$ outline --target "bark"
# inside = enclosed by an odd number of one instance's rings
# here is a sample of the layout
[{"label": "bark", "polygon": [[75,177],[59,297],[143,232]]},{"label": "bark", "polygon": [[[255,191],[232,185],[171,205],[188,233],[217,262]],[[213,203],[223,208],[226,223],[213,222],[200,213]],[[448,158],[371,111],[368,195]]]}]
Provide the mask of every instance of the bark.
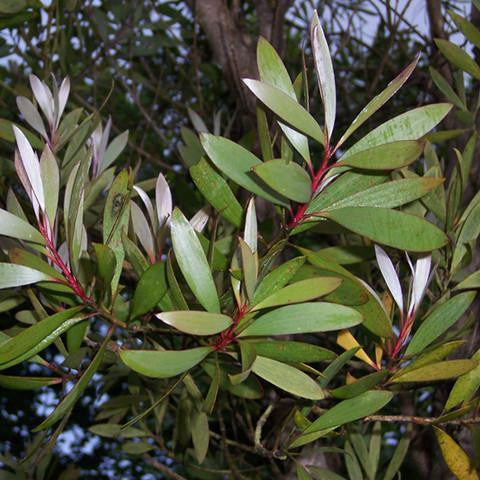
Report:
[{"label": "bark", "polygon": [[[243,84],[242,78],[258,78],[255,49],[257,39],[244,31],[238,17],[237,13],[240,9],[239,2],[233,2],[230,8],[225,0],[190,0],[189,4],[195,16],[196,20],[204,31],[214,55],[216,61],[220,66],[233,93],[236,97],[241,110],[250,114],[254,114],[256,101],[254,97]],[[259,20],[259,34],[265,36],[280,51],[283,43],[283,28],[285,20],[285,15],[293,0],[279,0],[275,2],[268,0],[259,0],[255,2],[255,6]]]}]

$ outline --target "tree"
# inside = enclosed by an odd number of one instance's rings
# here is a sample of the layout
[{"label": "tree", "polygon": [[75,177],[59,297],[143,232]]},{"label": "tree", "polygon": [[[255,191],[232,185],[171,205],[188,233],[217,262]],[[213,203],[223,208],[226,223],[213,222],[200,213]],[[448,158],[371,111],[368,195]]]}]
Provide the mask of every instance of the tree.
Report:
[{"label": "tree", "polygon": [[[7,323],[0,346],[1,384],[7,388],[62,390],[61,400],[36,429],[52,435],[38,434],[22,464],[7,455],[2,456],[6,478],[81,475],[73,464],[64,469],[50,462],[54,442],[81,408],[97,413],[91,432],[101,437],[104,450],[120,448],[134,459],[123,473],[132,476],[155,469],[172,478],[210,478],[227,473],[234,478],[284,477],[296,470],[297,478],[326,478],[335,472],[355,478],[392,478],[398,470],[415,475],[436,473],[445,477],[444,464],[432,461],[439,448],[423,441],[435,435],[448,468],[459,478],[476,478],[472,460],[459,445],[466,441],[450,428],[476,424],[477,353],[463,341],[474,319],[459,321],[474,301],[479,272],[468,275],[473,266],[472,250],[477,237],[477,198],[463,202],[475,150],[475,102],[469,111],[469,84],[462,87],[457,73],[455,91],[437,71],[432,71],[433,81],[455,106],[464,128],[433,132],[453,106],[442,102],[413,108],[389,100],[414,72],[418,59],[413,60],[352,122],[342,115],[341,88],[318,16],[311,23],[313,59],[320,95],[312,98],[312,78],[302,70],[293,82],[274,47],[264,38],[257,43],[258,79],[243,80],[252,95],[244,104],[247,117],[254,108],[258,133],[232,141],[246,126],[245,118],[225,129],[217,117],[213,135],[198,115],[190,113],[197,132],[183,128],[180,154],[189,182],[150,173],[152,166],[129,168],[115,166],[128,141],[126,132],[109,141],[110,124],[73,106],[69,80],[48,85],[32,75],[33,103],[23,95],[16,100],[25,123],[22,129],[5,120],[5,138],[16,144],[15,161],[4,160],[6,172],[17,172],[22,188],[5,183],[5,209],[0,210],[2,307]],[[100,57],[115,70],[125,68],[121,43],[109,36],[113,20],[125,25],[128,57],[135,72],[152,67],[133,55],[138,32],[149,38],[147,16],[128,25],[129,7],[105,9],[87,9],[89,21],[80,27],[95,27],[109,56]],[[143,84],[133,83],[119,70],[124,104],[133,121],[141,117],[160,137],[169,156],[179,128],[159,126],[142,102]],[[477,78],[478,66],[464,51],[445,40],[436,43],[449,62]],[[458,164],[444,188],[441,173],[450,170],[439,157],[461,135],[469,137],[462,149],[454,151]],[[395,117],[374,129],[366,128],[379,108],[391,104]],[[162,164],[144,148],[148,137],[137,130],[129,146],[140,155]],[[452,20],[474,44],[479,32],[453,12]],[[409,451],[431,452],[430,466],[403,460]],[[325,456],[308,461],[312,441]],[[36,15],[36,4],[25,12],[15,12],[7,21],[18,22],[18,14]],[[269,207],[270,216],[257,215],[257,207]],[[203,105],[213,112],[222,93],[216,99]],[[23,55],[38,50],[32,38]],[[170,105],[171,125],[180,114]],[[322,101],[324,128],[317,121]],[[99,410],[91,398],[102,393]],[[52,6],[48,22],[53,23],[57,9]],[[386,438],[394,438],[395,448],[392,452]],[[60,29],[47,30],[60,39]],[[101,75],[93,84],[102,88]],[[382,26],[376,40],[382,44]]]}]

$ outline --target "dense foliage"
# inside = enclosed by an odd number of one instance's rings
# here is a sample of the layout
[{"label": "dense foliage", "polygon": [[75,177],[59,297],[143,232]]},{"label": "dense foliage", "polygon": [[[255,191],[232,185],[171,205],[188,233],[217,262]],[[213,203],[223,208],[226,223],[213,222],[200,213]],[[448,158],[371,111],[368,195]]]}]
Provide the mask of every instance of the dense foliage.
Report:
[{"label": "dense foliage", "polygon": [[[477,98],[469,95],[480,76],[480,67],[467,51],[441,38],[435,43],[456,70],[453,86],[438,70],[431,69],[432,80],[449,102],[395,109],[391,119],[370,130],[367,125],[409,80],[420,58],[413,58],[345,127],[337,125],[337,112],[344,108],[326,39],[316,12],[310,24],[311,59],[320,94],[318,103],[306,69],[292,79],[275,49],[264,37],[257,44],[258,79],[242,78],[253,100],[257,122],[255,137],[230,140],[231,124],[224,126],[217,115],[212,133],[198,115],[190,112],[196,131],[183,128],[179,153],[190,184],[188,194],[204,207],[196,210],[162,173],[151,177],[151,168],[127,168],[119,160],[129,140],[127,131],[110,138],[113,122],[71,107],[71,82],[30,76],[31,93],[15,97],[22,121],[3,120],[3,137],[15,145],[14,157],[2,162],[7,190],[0,213],[0,276],[2,324],[0,335],[0,385],[5,389],[54,391],[59,401],[35,425],[22,459],[3,449],[1,478],[56,478],[60,475],[51,455],[56,441],[79,410],[96,417],[88,430],[132,460],[137,472],[157,471],[170,478],[285,478],[295,472],[297,478],[390,479],[416,471],[406,459],[414,447],[414,432],[432,430],[446,465],[457,478],[476,478],[476,451],[466,453],[460,445],[466,433],[477,439],[476,414],[480,376],[478,345],[468,341],[477,319],[471,310],[480,282],[474,256],[479,230],[480,195],[468,192],[470,172],[475,165]],[[452,20],[471,43],[480,49],[480,32],[464,18],[451,11]],[[442,122],[449,114],[461,121],[461,128],[442,129]],[[87,475],[72,464],[61,473],[65,479]],[[93,385],[96,398],[85,394]],[[454,169],[446,159],[453,153]]]}]

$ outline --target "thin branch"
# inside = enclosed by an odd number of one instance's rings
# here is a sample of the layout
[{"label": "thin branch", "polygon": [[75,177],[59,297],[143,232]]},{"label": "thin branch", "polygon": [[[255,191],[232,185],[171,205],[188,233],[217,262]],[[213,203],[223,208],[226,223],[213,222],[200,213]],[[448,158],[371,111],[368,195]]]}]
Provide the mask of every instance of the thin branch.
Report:
[{"label": "thin branch", "polygon": [[475,417],[464,419],[459,419],[440,421],[435,417],[425,417],[402,415],[372,415],[364,418],[363,422],[373,422],[378,421],[388,423],[394,423],[398,422],[403,423],[412,423],[420,425],[467,425],[480,423],[480,417]]},{"label": "thin branch", "polygon": [[155,468],[170,478],[174,480],[187,480],[186,478],[178,474],[174,471],[168,467],[147,454],[144,457],[147,463],[148,463]]}]

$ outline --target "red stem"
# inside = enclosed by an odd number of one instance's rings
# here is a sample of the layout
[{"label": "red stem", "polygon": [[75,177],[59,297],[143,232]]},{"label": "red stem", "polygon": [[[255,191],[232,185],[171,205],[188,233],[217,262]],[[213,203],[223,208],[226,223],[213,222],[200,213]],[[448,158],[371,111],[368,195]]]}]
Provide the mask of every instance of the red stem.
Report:
[{"label": "red stem", "polygon": [[305,215],[307,209],[311,200],[314,196],[317,189],[321,181],[323,176],[328,169],[328,164],[334,152],[330,149],[330,145],[326,143],[323,159],[321,164],[316,174],[314,174],[312,167],[309,166],[310,174],[312,178],[311,183],[311,196],[309,202],[299,205],[296,212],[287,227],[290,230],[297,226],[301,222]]}]

